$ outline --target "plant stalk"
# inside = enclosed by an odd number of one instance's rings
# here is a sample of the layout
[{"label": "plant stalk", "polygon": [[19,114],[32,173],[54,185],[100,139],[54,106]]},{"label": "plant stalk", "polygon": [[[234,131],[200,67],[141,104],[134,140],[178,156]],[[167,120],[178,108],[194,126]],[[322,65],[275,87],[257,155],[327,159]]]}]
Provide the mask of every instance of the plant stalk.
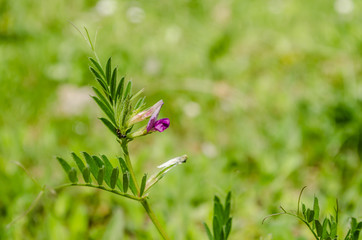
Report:
[{"label": "plant stalk", "polygon": [[130,160],[128,149],[128,144],[127,140],[123,140],[125,141],[122,141],[121,145],[124,155],[125,161],[127,165],[130,175],[133,181],[137,191],[137,192],[139,196],[140,190],[140,189],[136,178],[133,169],[132,164]]},{"label": "plant stalk", "polygon": [[[150,218],[152,222],[164,240],[170,240],[170,239],[160,223],[150,206],[146,199],[142,199],[144,200],[140,201],[145,210]],[[137,192],[138,197],[140,194],[140,189],[136,179],[130,159],[128,149],[128,144],[127,140],[125,140],[121,142],[121,146],[124,154],[125,161],[127,165],[131,177],[135,185]]]},{"label": "plant stalk", "polygon": [[54,190],[58,191],[59,190],[63,188],[75,186],[80,187],[88,187],[101,189],[105,191],[106,191],[122,196],[133,200],[140,201],[144,200],[145,199],[135,196],[125,193],[120,192],[114,189],[109,189],[103,186],[88,184],[89,183],[84,184],[80,183],[68,183],[70,184],[66,184],[55,187]]},{"label": "plant stalk", "polygon": [[148,215],[155,226],[160,234],[163,238],[165,240],[170,240],[170,239],[166,233],[162,226],[153,212],[148,203],[147,200],[142,200],[141,203],[145,209]]}]

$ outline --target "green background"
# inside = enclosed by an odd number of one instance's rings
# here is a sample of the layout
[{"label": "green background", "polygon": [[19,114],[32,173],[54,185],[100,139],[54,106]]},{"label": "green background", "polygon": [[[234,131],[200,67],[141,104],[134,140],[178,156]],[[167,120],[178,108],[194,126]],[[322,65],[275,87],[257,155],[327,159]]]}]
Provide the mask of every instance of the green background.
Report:
[{"label": "green background", "polygon": [[[93,38],[98,31],[96,49],[103,64],[111,55],[121,74],[132,80],[136,90],[144,88],[149,107],[160,99],[165,102],[160,116],[171,118],[171,126],[166,132],[153,134],[130,143],[130,152],[139,180],[143,172],[154,173],[157,165],[176,156],[188,154],[188,162],[171,171],[150,193],[150,203],[173,239],[207,239],[201,222],[211,223],[214,193],[223,198],[230,189],[233,193],[233,228],[230,239],[313,239],[306,228],[291,217],[283,216],[260,223],[265,216],[279,211],[279,205],[292,210],[296,209],[298,195],[303,186],[307,186],[302,200],[310,206],[314,195],[319,196],[322,213],[331,214],[337,197],[341,208],[341,231],[346,228],[350,216],[362,217],[362,181],[361,166],[362,144],[362,88],[361,84],[362,36],[362,5],[360,1],[344,0],[331,1],[243,0],[225,0],[123,1],[3,0],[0,7],[0,239],[159,239],[158,233],[139,204],[104,192],[82,188],[66,189],[55,196],[48,191],[31,213],[6,229],[7,224],[27,210],[41,189],[28,175],[32,176],[41,185],[56,186],[68,181],[55,158],[60,156],[70,160],[70,152],[97,154],[105,154],[115,159],[122,153],[113,135],[97,119],[102,114],[89,96],[95,82],[88,69],[90,49],[70,22],[81,28],[86,26]],[[18,166],[16,162],[22,163],[28,173]]]}]

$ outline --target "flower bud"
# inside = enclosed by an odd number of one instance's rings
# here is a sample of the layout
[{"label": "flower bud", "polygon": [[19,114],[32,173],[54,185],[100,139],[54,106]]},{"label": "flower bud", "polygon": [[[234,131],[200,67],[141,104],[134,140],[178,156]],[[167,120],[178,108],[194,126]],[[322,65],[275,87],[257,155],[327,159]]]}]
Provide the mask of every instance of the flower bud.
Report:
[{"label": "flower bud", "polygon": [[164,104],[162,100],[158,101],[158,102],[148,109],[137,114],[130,119],[129,124],[129,125],[133,125],[138,122],[142,121],[150,117],[157,111],[159,112],[163,104]]}]

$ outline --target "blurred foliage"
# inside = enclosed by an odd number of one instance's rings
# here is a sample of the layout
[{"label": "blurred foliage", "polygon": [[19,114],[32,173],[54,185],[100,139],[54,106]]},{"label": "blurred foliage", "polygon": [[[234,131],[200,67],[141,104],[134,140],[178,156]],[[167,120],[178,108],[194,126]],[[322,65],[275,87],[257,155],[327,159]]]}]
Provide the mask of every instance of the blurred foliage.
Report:
[{"label": "blurred foliage", "polygon": [[167,159],[187,153],[191,160],[168,176],[153,191],[150,201],[156,213],[163,219],[173,239],[207,239],[202,222],[212,222],[212,198],[216,193],[223,199],[229,190],[233,192],[232,208],[233,226],[229,239],[312,239],[303,226],[287,219],[279,218],[269,224],[260,225],[264,216],[277,211],[277,205],[293,206],[300,189],[307,184],[308,188],[305,199],[313,199],[312,194],[317,194],[326,211],[333,210],[335,198],[340,199],[340,224],[347,226],[349,216],[361,217],[362,183],[361,165],[362,145],[361,87],[362,35],[362,2],[353,0],[311,1],[260,0],[252,1],[221,0],[129,1],[102,0],[59,1],[1,0],[0,5],[0,166],[0,239],[121,239],[158,239],[157,233],[142,209],[135,203],[93,190],[70,189],[55,196],[47,192],[40,202],[28,216],[6,229],[5,226],[29,207],[41,189],[14,161],[21,162],[30,174],[42,185],[55,186],[63,181],[65,176],[58,168],[55,156],[66,156],[72,151],[113,156],[113,164],[121,151],[111,133],[96,119],[102,115],[90,98],[90,86],[94,81],[88,69],[89,48],[69,21],[80,27],[85,25],[93,36],[98,30],[97,47],[102,63],[111,55],[118,65],[120,73],[133,80],[135,90],[144,88],[150,105],[162,98],[165,102],[162,115],[171,119],[171,128],[162,134],[152,135],[131,144],[130,149],[137,173],[146,172],[153,173],[155,167]]}]

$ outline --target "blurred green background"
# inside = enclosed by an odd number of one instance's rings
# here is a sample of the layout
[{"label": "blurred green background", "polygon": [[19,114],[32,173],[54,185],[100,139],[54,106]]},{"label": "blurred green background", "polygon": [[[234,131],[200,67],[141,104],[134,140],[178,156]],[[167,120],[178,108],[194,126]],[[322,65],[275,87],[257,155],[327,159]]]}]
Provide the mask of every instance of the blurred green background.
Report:
[{"label": "blurred green background", "polygon": [[153,173],[157,165],[169,159],[187,153],[190,161],[170,172],[151,192],[150,203],[167,228],[173,239],[207,239],[201,222],[211,223],[213,194],[223,198],[230,189],[233,193],[232,214],[234,218],[231,239],[312,239],[311,235],[303,225],[286,216],[273,219],[261,224],[263,217],[279,211],[280,204],[287,209],[295,209],[299,192],[303,186],[308,186],[302,200],[311,205],[314,194],[320,198],[322,212],[331,214],[337,197],[341,208],[341,227],[346,228],[349,216],[362,217],[362,181],[361,166],[362,144],[362,81],[362,2],[349,0],[321,1],[253,0],[213,0],[135,1],[93,0],[63,1],[1,0],[0,7],[0,239],[160,239],[141,206],[134,202],[96,190],[80,188],[67,189],[56,196],[47,193],[31,213],[6,230],[5,226],[28,208],[41,190],[15,162],[20,162],[41,185],[55,186],[68,181],[54,156],[70,159],[70,152],[86,151],[92,154],[105,154],[115,157],[122,153],[113,136],[97,119],[102,114],[89,96],[94,81],[88,69],[90,50],[86,43],[69,22],[79,27],[87,27],[93,37],[98,30],[96,49],[103,63],[111,56],[120,69],[120,73],[133,80],[135,90],[145,88],[149,106],[162,98],[165,104],[160,115],[171,118],[171,127],[163,133],[152,134],[131,143],[130,150],[139,178],[143,172]]}]

